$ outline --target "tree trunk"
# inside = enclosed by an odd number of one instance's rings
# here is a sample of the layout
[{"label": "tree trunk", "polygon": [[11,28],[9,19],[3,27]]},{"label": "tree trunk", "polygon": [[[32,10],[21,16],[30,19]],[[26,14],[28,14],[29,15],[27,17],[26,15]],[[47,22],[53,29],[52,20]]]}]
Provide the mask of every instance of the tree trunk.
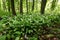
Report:
[{"label": "tree trunk", "polygon": [[15,15],[16,15],[14,3],[14,0],[11,0],[11,4],[12,14]]},{"label": "tree trunk", "polygon": [[44,14],[45,8],[47,1],[48,0],[42,0],[41,5],[41,14]]},{"label": "tree trunk", "polygon": [[20,0],[20,14],[23,14],[23,0]]},{"label": "tree trunk", "polygon": [[26,4],[27,12],[28,14],[28,0],[26,0]]},{"label": "tree trunk", "polygon": [[8,10],[10,13],[10,0],[6,0],[8,1]]},{"label": "tree trunk", "polygon": [[31,8],[30,4],[30,0],[27,1],[29,1],[29,5],[28,10],[30,14],[30,6]]},{"label": "tree trunk", "polygon": [[34,0],[33,0],[32,11],[34,11]]}]

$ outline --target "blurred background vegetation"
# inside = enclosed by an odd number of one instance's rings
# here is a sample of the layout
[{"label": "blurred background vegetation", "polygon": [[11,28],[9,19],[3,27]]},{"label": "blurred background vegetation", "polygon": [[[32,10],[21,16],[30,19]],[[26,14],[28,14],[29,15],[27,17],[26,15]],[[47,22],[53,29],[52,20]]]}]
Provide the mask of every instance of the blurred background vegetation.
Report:
[{"label": "blurred background vegetation", "polygon": [[[23,14],[23,13],[27,13],[28,14],[33,12],[33,13],[40,13],[40,14],[44,14],[41,12],[46,11],[44,13],[51,13],[51,12],[55,12],[55,11],[57,12],[58,11],[58,14],[60,9],[59,9],[60,8],[60,0],[22,0],[22,1],[21,0],[18,0],[17,1],[15,0],[11,2],[11,1],[8,0],[0,0],[0,10],[5,12],[11,12],[11,13],[14,14],[12,13],[12,9],[15,9],[15,13],[17,13],[17,14],[20,13],[21,14],[22,13]],[[43,6],[45,6],[43,7]],[[22,13],[22,12],[24,12]],[[11,4],[12,4],[12,5]],[[12,7],[11,6],[12,6]],[[13,6],[14,6],[14,7]],[[13,7],[13,8],[12,7]]]}]

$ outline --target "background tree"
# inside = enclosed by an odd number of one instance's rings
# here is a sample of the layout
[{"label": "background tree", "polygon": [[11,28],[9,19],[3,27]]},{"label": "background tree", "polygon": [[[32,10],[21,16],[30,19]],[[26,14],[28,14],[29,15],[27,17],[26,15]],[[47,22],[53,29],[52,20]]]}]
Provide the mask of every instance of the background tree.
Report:
[{"label": "background tree", "polygon": [[41,3],[41,14],[44,14],[45,8],[47,1],[48,0],[42,0]]},{"label": "background tree", "polygon": [[23,14],[23,0],[20,0],[20,14]]},{"label": "background tree", "polygon": [[26,0],[26,4],[27,14],[28,12],[28,0]]},{"label": "background tree", "polygon": [[35,4],[34,0],[33,0],[32,11],[34,10],[34,2]]},{"label": "background tree", "polygon": [[8,0],[7,0],[8,10],[10,13],[10,2],[12,1]]},{"label": "background tree", "polygon": [[11,0],[11,4],[12,14],[15,15],[16,15],[14,3],[14,0]]}]

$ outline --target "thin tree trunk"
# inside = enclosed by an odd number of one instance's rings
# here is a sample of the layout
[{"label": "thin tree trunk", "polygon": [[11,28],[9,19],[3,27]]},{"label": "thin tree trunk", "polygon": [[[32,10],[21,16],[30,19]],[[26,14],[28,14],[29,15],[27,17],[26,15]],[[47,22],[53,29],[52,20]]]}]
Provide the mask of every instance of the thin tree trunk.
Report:
[{"label": "thin tree trunk", "polygon": [[33,0],[32,11],[34,11],[34,0]]},{"label": "thin tree trunk", "polygon": [[28,8],[30,14],[30,0],[29,1],[29,10]]},{"label": "thin tree trunk", "polygon": [[42,0],[41,5],[41,14],[44,14],[45,8],[47,1],[48,0]]},{"label": "thin tree trunk", "polygon": [[26,4],[27,12],[28,14],[28,0],[26,0]]},{"label": "thin tree trunk", "polygon": [[10,0],[8,0],[8,10],[10,13]]},{"label": "thin tree trunk", "polygon": [[15,15],[16,15],[14,3],[14,0],[11,0],[11,4],[12,14]]},{"label": "thin tree trunk", "polygon": [[20,14],[23,14],[23,0],[20,0]]}]

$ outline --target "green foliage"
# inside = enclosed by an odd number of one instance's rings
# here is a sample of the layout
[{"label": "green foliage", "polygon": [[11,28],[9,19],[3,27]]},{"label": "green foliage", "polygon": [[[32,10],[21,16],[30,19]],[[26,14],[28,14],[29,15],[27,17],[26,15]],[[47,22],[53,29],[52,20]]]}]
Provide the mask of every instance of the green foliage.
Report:
[{"label": "green foliage", "polygon": [[2,36],[0,36],[0,40],[5,40],[6,39],[6,35]]},{"label": "green foliage", "polygon": [[11,13],[7,12],[6,12],[2,10],[0,10],[0,17],[5,16],[11,16],[13,14],[10,12]]},{"label": "green foliage", "polygon": [[[20,37],[24,36],[25,33],[27,33],[28,37],[34,36],[37,35],[35,36],[46,34],[51,34],[49,33],[53,34],[51,33],[55,34],[56,34],[60,31],[56,30],[51,30],[54,28],[59,28],[60,25],[59,26],[60,22],[60,14],[46,14],[42,15],[36,14],[29,14],[31,15],[27,14],[27,16],[25,13],[24,15],[20,15],[12,17],[5,16],[1,17],[3,18],[0,22],[0,32],[2,32],[2,34],[6,35],[7,34],[11,36],[12,35],[14,36],[12,37],[17,37],[22,36]],[[55,32],[56,32],[57,33],[55,33]],[[35,40],[35,39],[34,38],[34,40]],[[60,29],[59,29],[59,30],[60,30]]]},{"label": "green foliage", "polygon": [[37,38],[36,37],[33,37],[29,38],[29,40],[37,40]]}]

